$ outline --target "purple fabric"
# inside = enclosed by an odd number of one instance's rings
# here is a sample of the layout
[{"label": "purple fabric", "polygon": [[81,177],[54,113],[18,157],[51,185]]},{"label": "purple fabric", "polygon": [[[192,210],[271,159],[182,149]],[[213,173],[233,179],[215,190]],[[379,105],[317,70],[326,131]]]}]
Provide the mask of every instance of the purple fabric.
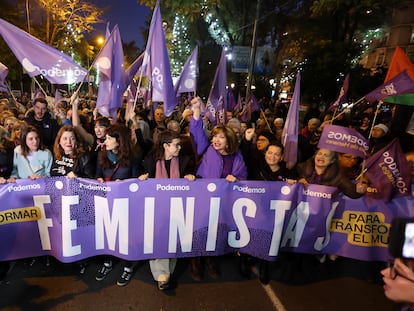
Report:
[{"label": "purple fabric", "polygon": [[191,118],[190,121],[190,126],[189,126],[192,137],[196,146],[196,151],[199,156],[203,154],[206,150],[210,143],[207,136],[206,135],[203,128],[203,121],[200,117],[197,121],[193,118]]},{"label": "purple fabric", "polygon": [[226,116],[227,108],[226,108],[223,96],[220,96],[216,107],[215,120],[216,124],[226,124],[227,120],[226,121]]},{"label": "purple fabric", "polygon": [[[196,121],[193,117],[190,121],[190,131],[193,140],[196,146],[197,154],[202,156],[202,160],[199,166],[197,171],[197,175],[203,178],[219,178],[222,176],[223,168],[223,161],[220,154],[212,147],[203,129],[203,123],[201,119],[197,120]],[[235,155],[232,171],[232,175],[240,179],[247,179],[247,170],[241,152],[238,150]]]},{"label": "purple fabric", "polygon": [[216,70],[214,78],[210,92],[207,102],[206,109],[207,107],[207,114],[210,120],[214,124],[216,124],[217,117],[216,115],[218,107],[220,100],[222,100],[222,104],[223,110],[227,105],[227,92],[226,88],[227,78],[227,67],[225,51],[223,47],[222,50],[221,55],[218,66]]},{"label": "purple fabric", "polygon": [[286,163],[287,168],[292,169],[296,163],[298,159],[298,135],[299,117],[300,95],[300,84],[301,76],[300,72],[298,72],[296,80],[294,92],[292,98],[291,104],[290,104],[287,116],[282,133],[282,143],[285,149],[284,152],[284,159]]},{"label": "purple fabric", "polygon": [[30,78],[42,74],[51,84],[69,84],[83,81],[87,75],[87,71],[76,63],[67,55],[55,49],[24,31],[0,18],[0,34],[6,42],[26,71]]},{"label": "purple fabric", "polygon": [[386,98],[390,96],[393,96],[401,94],[412,93],[414,92],[414,81],[410,77],[407,72],[407,70],[404,70],[397,75],[380,86],[365,96],[365,98],[368,102],[372,102]]},{"label": "purple fabric", "polygon": [[237,105],[237,103],[233,93],[234,92],[230,90],[228,93],[227,110],[234,111]]},{"label": "purple fabric", "polygon": [[3,92],[8,92],[8,89],[5,80],[7,76],[9,71],[7,67],[3,64],[0,61],[0,91]]},{"label": "purple fabric", "polygon": [[150,27],[148,40],[145,53],[143,64],[144,67],[143,72],[151,77],[152,97],[153,102],[164,102],[164,113],[167,117],[171,115],[177,104],[171,73],[170,64],[165,38],[164,30],[162,26],[162,19],[158,0],[153,13]]},{"label": "purple fabric", "polygon": [[239,92],[236,106],[234,109],[235,111],[240,112],[242,109],[242,99],[240,94]]},{"label": "purple fabric", "polygon": [[93,256],[106,254],[130,260],[217,255],[238,251],[268,260],[276,260],[279,250],[315,254],[334,254],[355,259],[388,261],[389,257],[387,247],[390,222],[395,217],[413,217],[414,196],[397,197],[388,203],[374,198],[369,195],[356,200],[334,195],[336,188],[312,184],[305,190],[300,182],[292,185],[282,182],[248,181],[230,183],[222,179],[202,179],[191,182],[184,179],[150,179],[142,182],[135,178],[116,182],[100,183],[94,180],[54,177],[35,180],[21,179],[14,184],[0,185],[0,202],[13,202],[0,206],[0,233],[3,242],[0,251],[0,260],[12,260],[36,256],[51,255],[63,262],[72,262]]},{"label": "purple fabric", "polygon": [[255,94],[250,94],[249,97],[248,105],[250,105],[250,112],[259,111],[260,111],[260,103],[259,105],[257,98],[253,95]]},{"label": "purple fabric", "polygon": [[325,125],[318,143],[318,148],[324,148],[341,153],[346,153],[354,155],[365,159],[369,146],[369,141],[362,135],[357,131],[351,128],[335,125],[327,124],[329,125]]},{"label": "purple fabric", "polygon": [[144,57],[144,53],[141,53],[130,66],[129,66],[126,71],[127,81],[129,84],[134,77],[135,76],[140,74],[140,69],[142,65]]},{"label": "purple fabric", "polygon": [[123,94],[127,86],[125,69],[124,68],[124,57],[121,37],[118,26],[116,25],[109,36],[106,40],[105,44],[96,58],[92,66],[99,70],[101,75],[101,81],[99,87],[96,107],[101,115],[108,117],[111,117],[116,120],[118,108],[122,106]]},{"label": "purple fabric", "polygon": [[190,56],[185,63],[178,79],[174,87],[175,92],[177,97],[178,97],[180,93],[191,93],[189,92],[196,93],[197,82],[198,60],[198,45],[193,50]]},{"label": "purple fabric", "polygon": [[337,100],[330,106],[328,110],[331,111],[333,111],[338,108],[348,100],[349,79],[349,72],[345,77],[343,84],[343,85],[341,88],[340,93]]},{"label": "purple fabric", "polygon": [[374,195],[376,198],[388,201],[397,196],[408,196],[412,195],[411,188],[411,168],[400,145],[399,141],[396,137],[392,142],[382,149],[370,156],[366,161],[365,165],[367,170],[366,174],[370,181],[372,186],[378,190]]}]

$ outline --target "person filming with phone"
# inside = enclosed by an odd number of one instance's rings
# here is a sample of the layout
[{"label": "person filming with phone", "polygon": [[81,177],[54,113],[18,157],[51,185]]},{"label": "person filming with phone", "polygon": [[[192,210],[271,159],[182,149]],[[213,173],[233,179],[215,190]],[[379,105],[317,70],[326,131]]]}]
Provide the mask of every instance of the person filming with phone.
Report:
[{"label": "person filming with phone", "polygon": [[381,271],[384,283],[384,293],[387,298],[397,303],[401,306],[400,310],[414,310],[414,218],[397,218],[393,220],[391,227],[389,247],[390,254],[396,259],[386,268]]}]

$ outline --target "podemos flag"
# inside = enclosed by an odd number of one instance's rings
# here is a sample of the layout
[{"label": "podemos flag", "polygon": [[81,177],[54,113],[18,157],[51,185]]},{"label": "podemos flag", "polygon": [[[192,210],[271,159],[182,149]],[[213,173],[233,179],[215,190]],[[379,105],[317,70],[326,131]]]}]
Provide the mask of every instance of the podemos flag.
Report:
[{"label": "podemos flag", "polygon": [[0,18],[0,34],[6,42],[26,71],[29,76],[32,77],[42,74],[51,84],[69,84],[83,81],[87,75],[87,71],[76,63],[67,55],[57,50],[15,26]]},{"label": "podemos flag", "polygon": [[8,89],[5,82],[6,76],[7,76],[9,71],[7,67],[3,64],[0,61],[0,91],[3,92],[8,92]]},{"label": "podemos flag", "polygon": [[148,41],[146,46],[142,72],[151,76],[151,82],[152,102],[164,102],[164,113],[167,117],[171,115],[177,104],[171,73],[170,63],[167,50],[166,43],[160,10],[159,3],[158,0],[153,13],[150,27]]},{"label": "podemos flag", "polygon": [[298,159],[298,132],[299,116],[300,94],[300,84],[301,76],[300,71],[297,75],[294,92],[282,133],[282,143],[285,149],[284,154],[284,159],[286,163],[287,168],[289,169],[293,168],[296,163]]},{"label": "podemos flag", "polygon": [[391,200],[395,196],[407,196],[411,195],[411,168],[400,145],[399,141],[396,137],[392,142],[385,147],[374,154],[367,158],[365,165],[367,169],[366,174],[369,179],[371,184],[377,191],[373,196],[377,199],[381,199],[387,201]]}]

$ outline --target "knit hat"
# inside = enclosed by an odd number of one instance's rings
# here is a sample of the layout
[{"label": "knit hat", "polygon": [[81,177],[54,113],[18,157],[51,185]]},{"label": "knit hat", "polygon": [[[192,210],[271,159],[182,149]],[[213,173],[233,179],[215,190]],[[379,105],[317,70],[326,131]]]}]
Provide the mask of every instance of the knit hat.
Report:
[{"label": "knit hat", "polygon": [[381,123],[376,125],[372,128],[379,128],[383,130],[384,134],[387,134],[389,130],[389,128],[384,124]]}]

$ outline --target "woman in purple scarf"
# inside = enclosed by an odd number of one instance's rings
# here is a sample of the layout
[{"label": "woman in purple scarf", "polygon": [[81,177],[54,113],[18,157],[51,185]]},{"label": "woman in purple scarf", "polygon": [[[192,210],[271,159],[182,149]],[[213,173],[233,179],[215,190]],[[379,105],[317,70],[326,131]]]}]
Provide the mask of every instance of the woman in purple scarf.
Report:
[{"label": "woman in purple scarf", "polygon": [[[209,140],[203,128],[203,122],[201,117],[201,106],[202,102],[200,98],[196,97],[191,101],[193,113],[190,123],[190,133],[196,148],[197,155],[201,158],[197,171],[196,176],[202,178],[217,179],[224,178],[229,182],[235,182],[239,180],[247,179],[247,169],[241,153],[239,149],[239,145],[237,137],[234,131],[228,126],[221,124],[215,126],[211,132],[211,139]],[[220,276],[220,272],[217,257],[211,256],[205,258],[206,267],[209,274],[212,278],[216,278]],[[191,262],[191,274],[193,279],[198,280],[202,279],[201,258],[193,258]]]},{"label": "woman in purple scarf", "polygon": [[[184,178],[190,181],[196,180],[193,174],[194,169],[191,164],[190,158],[188,155],[180,153],[181,148],[180,133],[169,130],[166,131],[160,132],[154,145],[153,149],[144,160],[144,174],[139,176],[139,180],[145,180],[149,178]],[[176,265],[176,258],[168,259],[154,259],[150,260],[150,268],[154,279],[157,283],[158,289],[163,291],[171,288],[171,276]]]}]

